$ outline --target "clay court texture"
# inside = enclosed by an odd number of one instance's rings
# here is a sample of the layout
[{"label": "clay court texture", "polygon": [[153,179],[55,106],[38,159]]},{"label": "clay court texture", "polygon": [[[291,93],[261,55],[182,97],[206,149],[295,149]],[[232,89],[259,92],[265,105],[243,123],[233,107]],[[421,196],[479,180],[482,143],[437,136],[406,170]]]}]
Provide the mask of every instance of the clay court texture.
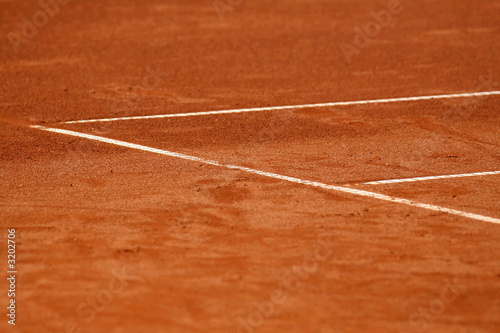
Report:
[{"label": "clay court texture", "polygon": [[0,5],[0,180],[1,270],[7,271],[7,230],[16,229],[16,325],[8,324],[9,280],[0,281],[1,332],[123,332],[398,332],[499,332],[500,326],[500,1],[403,0],[184,0],[35,1],[1,0]]}]

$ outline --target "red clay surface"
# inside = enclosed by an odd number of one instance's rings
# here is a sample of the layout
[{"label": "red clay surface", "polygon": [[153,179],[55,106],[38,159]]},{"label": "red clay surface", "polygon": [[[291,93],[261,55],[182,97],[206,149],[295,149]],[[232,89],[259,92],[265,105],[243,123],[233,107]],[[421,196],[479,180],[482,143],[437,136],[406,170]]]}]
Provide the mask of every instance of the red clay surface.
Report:
[{"label": "red clay surface", "polygon": [[[30,128],[31,124],[68,129],[333,185],[344,185],[500,219],[500,175],[385,185],[358,185],[375,180],[500,170],[499,96],[179,118],[64,125],[60,121],[284,105],[499,90],[500,68],[498,61],[500,4],[490,1],[406,1],[387,27],[347,63],[338,45],[353,42],[356,28],[374,20],[369,12],[387,9],[388,1],[243,1],[221,19],[210,1],[91,1],[70,1],[15,53],[6,34],[21,31],[23,15],[31,20],[40,7],[36,2],[1,1],[0,126],[0,213],[2,265],[7,262],[7,228],[17,228],[17,325],[11,328],[3,312],[0,331],[43,332],[497,332],[500,325],[500,225],[288,182]],[[0,286],[2,308],[7,305],[8,284],[4,279]]]}]

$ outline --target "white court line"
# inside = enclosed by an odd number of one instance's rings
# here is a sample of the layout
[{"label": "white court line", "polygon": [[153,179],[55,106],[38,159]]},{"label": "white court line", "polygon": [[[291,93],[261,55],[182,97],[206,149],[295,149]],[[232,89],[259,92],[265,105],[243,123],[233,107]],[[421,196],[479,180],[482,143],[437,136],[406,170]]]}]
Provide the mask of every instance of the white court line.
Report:
[{"label": "white court line", "polygon": [[286,110],[312,108],[339,106],[359,105],[398,102],[416,101],[436,99],[462,98],[469,97],[475,97],[496,95],[500,95],[500,91],[486,91],[488,92],[464,93],[456,94],[438,95],[411,97],[369,100],[325,103],[296,105],[253,108],[227,110],[184,113],[153,115],[110,118],[96,119],[81,120],[62,122],[62,124],[90,123],[97,122],[106,122],[126,120],[140,120],[166,118],[186,117],[195,116],[209,115],[226,114],[263,111]]},{"label": "white court line", "polygon": [[139,150],[189,160],[226,168],[234,170],[238,170],[267,177],[330,190],[387,201],[425,209],[438,212],[450,214],[491,223],[500,224],[500,219],[433,205],[427,204],[367,191],[344,187],[325,184],[277,174],[244,167],[224,164],[220,162],[174,152],[113,139],[87,134],[68,130],[32,125],[31,128],[83,138],[115,145]]},{"label": "white court line", "polygon": [[411,182],[431,180],[442,179],[452,178],[471,177],[477,176],[494,175],[500,174],[500,171],[492,171],[490,172],[482,172],[463,174],[454,174],[450,175],[432,176],[420,177],[400,179],[395,179],[376,181],[366,182],[360,185],[368,185],[389,184],[396,183]]}]

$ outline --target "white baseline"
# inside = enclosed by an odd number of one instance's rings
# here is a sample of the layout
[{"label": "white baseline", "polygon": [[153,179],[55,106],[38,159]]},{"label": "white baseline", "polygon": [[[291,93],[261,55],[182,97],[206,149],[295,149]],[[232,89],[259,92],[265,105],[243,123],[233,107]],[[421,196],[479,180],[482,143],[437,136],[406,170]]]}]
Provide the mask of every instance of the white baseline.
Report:
[{"label": "white baseline", "polygon": [[492,175],[496,175],[500,174],[500,171],[491,171],[487,172],[482,172],[462,174],[443,175],[437,176],[432,176],[420,177],[400,179],[395,179],[375,181],[367,182],[361,184],[363,185],[368,185],[389,184],[398,183],[411,182],[422,181],[442,179],[455,178],[470,177],[481,176]]},{"label": "white baseline", "polygon": [[184,113],[141,116],[120,117],[111,118],[80,120],[62,122],[62,124],[90,123],[99,122],[107,122],[129,120],[140,120],[153,119],[168,118],[185,117],[198,116],[239,113],[268,111],[283,110],[289,110],[326,107],[358,105],[403,102],[439,99],[461,98],[500,95],[500,91],[489,91],[485,92],[465,93],[439,95],[395,98],[355,101],[339,102],[297,105],[251,108],[226,110]]},{"label": "white baseline", "polygon": [[58,133],[115,145],[153,153],[194,161],[205,164],[227,168],[227,169],[238,170],[271,178],[283,180],[291,182],[339,192],[391,202],[397,203],[429,210],[468,218],[491,223],[500,224],[500,219],[438,206],[413,201],[377,193],[340,186],[336,186],[287,176],[234,165],[228,165],[220,162],[160,149],[113,139],[88,134],[67,130],[33,125],[32,128],[50,132]]}]

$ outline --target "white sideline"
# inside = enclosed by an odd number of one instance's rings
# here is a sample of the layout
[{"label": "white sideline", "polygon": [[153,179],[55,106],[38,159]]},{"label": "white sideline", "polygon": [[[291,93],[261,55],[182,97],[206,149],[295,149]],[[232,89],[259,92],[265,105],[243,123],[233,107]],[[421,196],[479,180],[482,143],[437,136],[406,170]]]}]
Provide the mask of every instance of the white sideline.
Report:
[{"label": "white sideline", "polygon": [[309,104],[285,106],[263,107],[257,108],[235,109],[229,110],[211,111],[187,113],[167,114],[158,115],[138,116],[123,117],[96,119],[80,120],[62,122],[62,124],[90,123],[97,122],[106,122],[126,120],[140,120],[164,118],[171,118],[209,115],[226,114],[250,112],[299,109],[325,107],[357,105],[398,102],[416,101],[436,99],[462,98],[469,97],[475,97],[496,95],[500,95],[500,91],[488,91],[486,92],[464,93],[454,94],[408,97],[384,99],[367,100],[359,101],[335,102],[329,103]]},{"label": "white sideline", "polygon": [[482,172],[462,174],[443,175],[439,176],[432,176],[420,177],[400,179],[395,179],[385,180],[366,182],[360,185],[368,185],[389,184],[396,183],[411,182],[431,180],[442,179],[454,178],[469,177],[480,176],[491,175],[495,175],[500,174],[500,171],[492,171],[488,172]]},{"label": "white sideline", "polygon": [[146,146],[113,139],[77,132],[68,130],[32,125],[31,128],[83,138],[96,141],[158,154],[199,162],[210,165],[218,166],[230,169],[242,171],[267,177],[320,188],[366,197],[392,202],[425,209],[438,212],[445,213],[491,223],[500,224],[500,219],[433,205],[416,202],[409,200],[372,192],[350,188],[325,184],[277,174],[244,167],[232,165],[227,165],[216,161],[183,154]]}]

